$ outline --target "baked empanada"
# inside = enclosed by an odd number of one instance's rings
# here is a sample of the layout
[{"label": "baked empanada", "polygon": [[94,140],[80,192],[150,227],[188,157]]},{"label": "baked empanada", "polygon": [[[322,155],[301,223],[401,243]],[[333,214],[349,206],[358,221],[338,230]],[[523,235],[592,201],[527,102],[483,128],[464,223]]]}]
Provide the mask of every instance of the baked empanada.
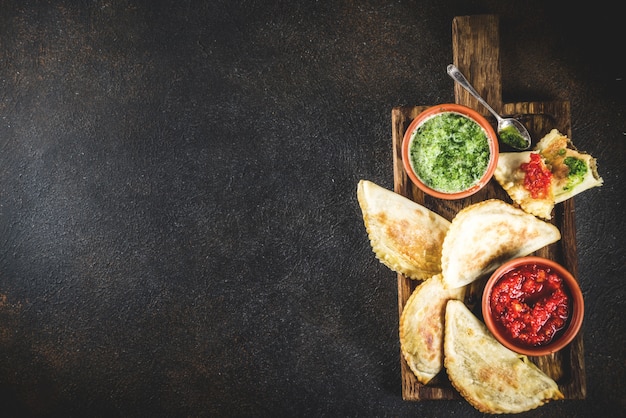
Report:
[{"label": "baked empanada", "polygon": [[[497,181],[509,195],[514,202],[527,212],[547,220],[551,219],[553,206],[557,203],[562,202],[588,189],[602,185],[603,180],[598,174],[596,159],[589,154],[578,151],[568,137],[553,129],[538,142],[533,151],[506,153],[500,153],[494,176]],[[549,176],[548,185],[544,193],[537,184],[542,182],[536,179],[537,171],[547,171]],[[523,165],[531,163],[531,157],[536,166],[541,169],[531,173],[526,185],[527,171],[523,169]]]},{"label": "baked empanada", "polygon": [[538,164],[551,175],[551,172],[538,152],[528,151],[523,152],[501,153],[494,173],[494,177],[515,203],[519,205],[523,210],[538,217],[548,220],[552,217],[552,210],[555,204],[552,186],[548,187],[545,194],[533,196],[530,190],[524,186],[525,171],[521,169],[522,164],[529,164],[534,153],[538,157]]},{"label": "baked empanada", "polygon": [[372,248],[377,258],[389,268],[412,279],[419,280],[425,280],[441,272],[441,258],[442,244],[450,224],[448,220],[407,198],[367,180],[362,180],[358,183],[357,196],[362,212],[364,222]]},{"label": "baked empanada", "polygon": [[534,409],[550,401],[564,398],[556,382],[533,364],[526,356],[515,353],[502,345],[493,337],[486,327],[467,307],[463,302],[456,300],[449,300],[446,306],[444,340],[444,365],[451,383],[468,402],[481,412],[493,414],[518,413]]},{"label": "baked empanada", "polygon": [[443,367],[443,338],[445,309],[447,301],[451,299],[463,300],[466,287],[451,289],[444,289],[441,275],[435,275],[415,288],[404,307],[400,318],[399,331],[401,351],[409,367],[422,384],[426,384],[440,372]]},{"label": "baked empanada", "polygon": [[568,199],[582,192],[591,188],[601,186],[603,181],[598,172],[596,159],[586,153],[578,151],[571,141],[567,136],[562,134],[558,130],[554,129],[539,141],[535,148],[544,158],[553,175],[553,179],[552,186],[555,203],[559,203]]},{"label": "baked empanada", "polygon": [[465,207],[455,216],[445,237],[442,249],[442,272],[444,285],[449,288],[464,286],[493,271],[504,262],[514,258],[527,255],[560,239],[561,235],[557,227],[503,201],[496,199],[490,199]]}]

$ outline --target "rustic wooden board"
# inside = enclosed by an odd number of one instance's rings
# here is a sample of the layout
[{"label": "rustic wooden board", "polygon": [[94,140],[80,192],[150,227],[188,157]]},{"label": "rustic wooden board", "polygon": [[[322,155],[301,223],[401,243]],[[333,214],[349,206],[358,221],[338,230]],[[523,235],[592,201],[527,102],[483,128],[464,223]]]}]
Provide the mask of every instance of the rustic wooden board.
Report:
[{"label": "rustic wooden board", "polygon": [[[571,135],[570,110],[569,102],[544,102],[502,103],[499,52],[499,30],[497,17],[489,15],[455,17],[452,24],[453,42],[453,62],[495,110],[505,115],[513,115],[525,123],[535,143],[554,127],[574,140]],[[431,105],[396,107],[392,109],[392,127],[394,190],[451,220],[459,210],[471,204],[490,198],[497,198],[511,203],[510,198],[494,179],[482,190],[469,198],[452,201],[437,199],[426,195],[411,183],[403,168],[401,150],[402,139],[409,124],[419,113]],[[582,333],[564,349],[552,355],[540,357],[531,357],[532,361],[557,382],[566,399],[583,399],[586,395],[586,389]],[[555,260],[563,265],[577,278],[576,236],[574,218],[574,204],[572,199],[556,205],[551,222],[561,230],[561,240],[533,254]],[[404,400],[460,399],[460,395],[451,385],[444,370],[426,385],[419,383],[401,355],[402,395]],[[455,101],[473,108],[490,119],[495,127],[495,120],[479,102],[458,85],[454,84]],[[419,283],[398,274],[398,302],[400,315],[410,295]],[[471,285],[466,301],[476,314],[481,317],[479,304],[484,283],[484,278]],[[501,147],[502,152],[511,151],[505,147]]]}]

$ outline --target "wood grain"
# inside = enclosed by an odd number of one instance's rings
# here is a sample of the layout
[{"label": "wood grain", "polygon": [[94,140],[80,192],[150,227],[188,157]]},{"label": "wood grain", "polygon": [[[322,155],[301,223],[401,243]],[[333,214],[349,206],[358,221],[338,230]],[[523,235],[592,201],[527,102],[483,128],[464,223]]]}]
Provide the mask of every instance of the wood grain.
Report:
[{"label": "wood grain", "polygon": [[[453,62],[495,110],[502,114],[516,116],[527,126],[535,143],[554,127],[571,137],[570,102],[544,102],[502,103],[499,49],[499,30],[497,17],[488,15],[454,17],[452,25]],[[411,183],[403,168],[401,152],[401,146],[404,134],[411,121],[422,111],[431,105],[396,107],[392,109],[392,132],[394,191],[419,203],[450,220],[465,206],[490,198],[496,198],[512,203],[505,191],[493,180],[483,189],[469,198],[458,200],[441,200],[426,195]],[[557,382],[566,399],[585,399],[586,393],[582,333],[564,349],[552,355],[540,357],[531,357],[532,361]],[[573,199],[556,205],[551,222],[561,230],[561,240],[532,254],[552,259],[562,264],[577,278],[576,238]],[[459,399],[460,395],[451,385],[444,370],[426,385],[419,383],[401,355],[402,395],[405,400]],[[495,120],[480,103],[459,86],[454,84],[455,102],[472,107],[490,119],[495,126]],[[410,295],[419,283],[398,274],[398,303],[400,316]],[[484,278],[472,284],[465,302],[481,318],[479,302],[484,283]],[[510,151],[503,147],[501,151]]]}]

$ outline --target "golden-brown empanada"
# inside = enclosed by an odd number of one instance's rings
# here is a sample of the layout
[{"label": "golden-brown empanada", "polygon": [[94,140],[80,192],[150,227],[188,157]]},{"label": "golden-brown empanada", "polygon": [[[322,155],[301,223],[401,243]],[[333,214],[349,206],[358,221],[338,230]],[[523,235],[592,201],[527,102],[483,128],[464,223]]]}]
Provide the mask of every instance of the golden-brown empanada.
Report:
[{"label": "golden-brown empanada", "polygon": [[567,136],[562,134],[558,130],[553,129],[539,141],[535,148],[543,156],[553,175],[552,187],[555,203],[560,203],[582,192],[591,188],[601,186],[603,181],[598,172],[596,159],[586,153],[578,151],[571,141]]},{"label": "golden-brown empanada", "polygon": [[378,259],[389,268],[412,279],[419,280],[425,280],[441,272],[441,256],[442,244],[450,224],[448,220],[407,198],[367,180],[362,180],[358,183],[357,196],[362,212],[364,222],[372,248]]},{"label": "golden-brown empanada", "polygon": [[[493,176],[508,194],[513,201],[517,204],[525,211],[536,216],[547,220],[551,219],[552,214],[552,210],[555,204],[554,197],[551,186],[549,187],[545,196],[532,196],[531,191],[527,189],[524,185],[525,172],[521,169],[522,164],[530,162],[531,154],[540,154],[537,152],[529,151],[521,152],[501,153]],[[544,164],[542,157],[540,160],[544,168],[549,172],[549,168]]]},{"label": "golden-brown empanada", "polygon": [[[578,151],[568,137],[554,128],[538,142],[533,151],[520,152],[500,153],[494,175],[496,180],[508,194],[514,202],[527,212],[547,220],[551,219],[553,206],[558,203],[562,202],[588,189],[603,185],[603,180],[598,173],[596,159],[586,153]],[[550,175],[548,191],[544,194],[533,194],[525,184],[526,173],[522,168],[522,164],[530,163],[531,157],[539,157],[541,167]]]},{"label": "golden-brown empanada", "polygon": [[409,367],[422,384],[426,384],[443,369],[443,338],[445,309],[447,301],[451,299],[463,300],[466,287],[451,289],[444,288],[441,275],[435,275],[415,288],[404,307],[400,318],[399,331],[401,351]]},{"label": "golden-brown empanada", "polygon": [[550,401],[564,398],[555,381],[543,372],[524,355],[518,354],[505,347],[496,340],[481,321],[471,312],[463,302],[456,300],[449,300],[446,306],[444,340],[444,365],[451,383],[468,402],[481,412],[493,414],[518,413],[534,409]]},{"label": "golden-brown empanada", "polygon": [[511,259],[527,255],[560,239],[561,235],[557,227],[503,201],[496,199],[490,199],[464,207],[453,219],[442,246],[442,273],[445,286],[449,288],[464,286],[493,271],[503,263]]}]

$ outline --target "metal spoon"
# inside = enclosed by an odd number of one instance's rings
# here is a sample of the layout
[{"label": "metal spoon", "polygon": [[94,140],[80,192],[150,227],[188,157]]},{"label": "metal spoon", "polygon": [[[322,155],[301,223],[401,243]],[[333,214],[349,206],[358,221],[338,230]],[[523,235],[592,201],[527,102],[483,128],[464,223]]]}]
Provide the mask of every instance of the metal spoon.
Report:
[{"label": "metal spoon", "polygon": [[473,96],[484,106],[490,111],[497,121],[497,131],[501,141],[518,150],[524,150],[529,148],[531,144],[531,138],[529,133],[525,126],[515,118],[503,118],[490,107],[469,82],[455,65],[451,64],[447,66],[447,73]]}]

